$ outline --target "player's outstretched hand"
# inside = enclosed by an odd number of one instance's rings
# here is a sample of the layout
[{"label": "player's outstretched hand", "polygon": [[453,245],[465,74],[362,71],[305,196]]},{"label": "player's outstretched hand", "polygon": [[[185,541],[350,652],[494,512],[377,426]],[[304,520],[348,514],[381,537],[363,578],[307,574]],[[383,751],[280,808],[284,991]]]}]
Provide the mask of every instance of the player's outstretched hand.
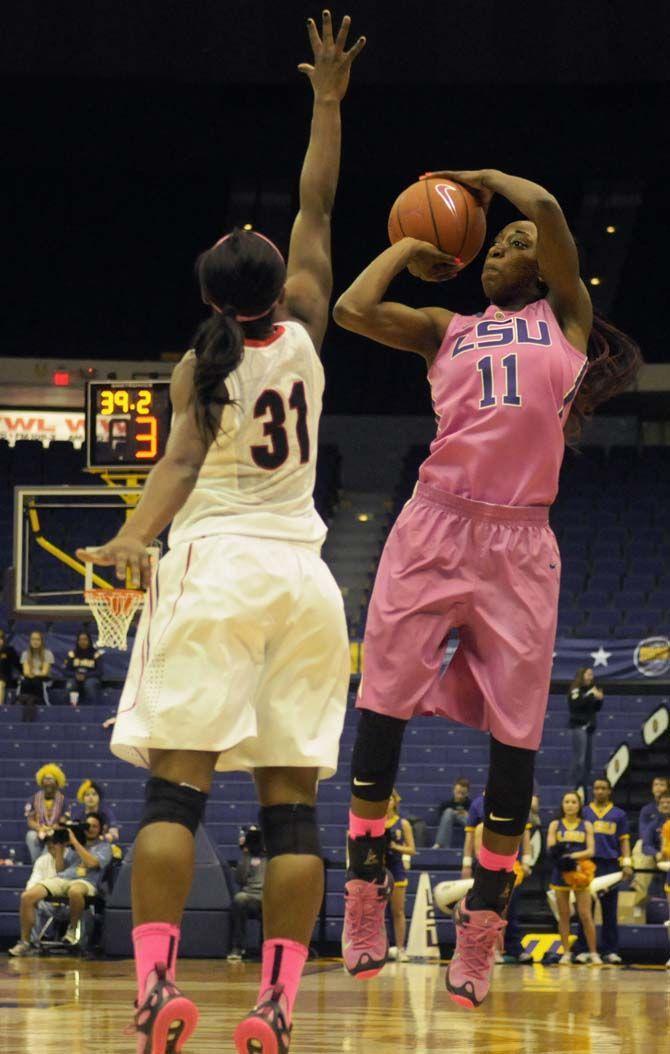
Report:
[{"label": "player's outstretched hand", "polygon": [[489,170],[483,170],[469,170],[465,171],[441,170],[422,174],[419,178],[421,180],[429,178],[440,178],[449,179],[466,187],[472,194],[479,205],[487,212],[494,194],[486,184],[486,178]]},{"label": "player's outstretched hand", "polygon": [[104,545],[95,548],[77,549],[77,557],[84,562],[107,566],[115,566],[116,578],[125,583],[129,573],[132,588],[138,588],[140,584],[146,588],[150,583],[151,571],[150,558],[145,545],[140,541],[131,537],[117,536]]},{"label": "player's outstretched hand", "polygon": [[347,91],[352,63],[364,47],[367,40],[362,35],[348,51],[344,51],[351,21],[348,15],[344,17],[339,31],[334,39],[331,12],[324,9],[322,19],[322,32],[320,36],[314,20],[310,18],[307,22],[307,27],[314,58],[314,64],[302,63],[297,68],[309,77],[315,94],[318,98],[340,101]]},{"label": "player's outstretched hand", "polygon": [[443,252],[430,243],[415,239],[414,244],[414,252],[407,265],[407,269],[416,277],[429,282],[442,282],[455,278],[462,266],[460,259]]}]

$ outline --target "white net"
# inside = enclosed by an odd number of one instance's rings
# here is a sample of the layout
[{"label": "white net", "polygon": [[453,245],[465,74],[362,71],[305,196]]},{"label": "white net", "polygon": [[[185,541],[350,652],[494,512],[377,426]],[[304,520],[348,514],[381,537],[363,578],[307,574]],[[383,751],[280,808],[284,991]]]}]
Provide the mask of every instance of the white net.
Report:
[{"label": "white net", "polygon": [[92,610],[98,627],[97,646],[127,651],[127,635],[128,629],[136,612],[143,604],[145,594],[142,590],[119,589],[87,589],[84,594],[86,602]]}]

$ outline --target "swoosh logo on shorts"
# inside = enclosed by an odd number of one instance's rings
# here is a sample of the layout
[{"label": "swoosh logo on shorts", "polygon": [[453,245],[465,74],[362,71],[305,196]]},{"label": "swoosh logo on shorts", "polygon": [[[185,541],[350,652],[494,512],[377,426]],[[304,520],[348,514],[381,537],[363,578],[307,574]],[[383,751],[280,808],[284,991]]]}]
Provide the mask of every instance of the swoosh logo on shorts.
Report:
[{"label": "swoosh logo on shorts", "polygon": [[489,819],[493,821],[500,822],[510,822],[515,818],[507,818],[499,817],[493,814],[489,814]]},{"label": "swoosh logo on shorts", "polygon": [[353,782],[354,786],[374,786],[376,781],[369,782],[361,781],[354,777]]}]

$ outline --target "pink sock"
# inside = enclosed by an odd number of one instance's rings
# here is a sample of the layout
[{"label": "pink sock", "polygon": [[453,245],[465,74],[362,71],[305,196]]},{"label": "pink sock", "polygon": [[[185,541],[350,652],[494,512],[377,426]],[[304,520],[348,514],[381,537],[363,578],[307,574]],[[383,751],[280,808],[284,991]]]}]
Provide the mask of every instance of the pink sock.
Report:
[{"label": "pink sock", "polygon": [[480,865],[488,870],[495,871],[513,871],[515,862],[517,858],[517,854],[505,855],[492,852],[482,845],[478,857],[478,861]]},{"label": "pink sock", "polygon": [[170,980],[175,981],[177,954],[181,928],[173,924],[158,922],[152,922],[137,926],[132,930],[139,998],[143,999],[147,977],[157,963],[165,963],[167,967],[167,976]]},{"label": "pink sock", "polygon": [[385,818],[375,819],[366,819],[356,816],[351,810],[349,813],[349,833],[352,838],[365,837],[363,836],[380,837],[384,835],[386,828]]},{"label": "pink sock", "polygon": [[268,989],[278,984],[283,985],[287,1004],[288,1025],[290,1025],[292,1013],[308,951],[307,947],[295,941],[286,939],[272,939],[264,941],[262,951],[262,974],[258,1001],[260,1002]]}]

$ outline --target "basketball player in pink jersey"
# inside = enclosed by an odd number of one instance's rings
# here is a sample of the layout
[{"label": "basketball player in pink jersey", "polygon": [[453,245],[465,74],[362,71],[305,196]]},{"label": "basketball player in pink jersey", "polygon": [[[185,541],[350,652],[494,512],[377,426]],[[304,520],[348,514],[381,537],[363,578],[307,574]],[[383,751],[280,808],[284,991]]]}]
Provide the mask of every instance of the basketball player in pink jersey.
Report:
[{"label": "basketball player in pink jersey", "polygon": [[[418,310],[384,299],[389,282],[404,268],[429,281],[454,278],[459,262],[427,244],[406,237],[376,258],[337,302],[333,316],[339,324],[389,346],[417,353],[425,359],[438,428],[414,492],[392,529],[380,562],[367,619],[364,670],[357,705],[361,711],[353,755],[343,951],[346,966],[354,976],[371,977],[383,967],[388,952],[383,911],[392,884],[384,866],[384,816],[396,775],[405,725],[416,714],[439,714],[490,733],[490,766],[486,790],[483,841],[473,888],[456,912],[457,947],[447,973],[447,989],[454,1000],[467,1007],[478,1007],[488,992],[496,949],[514,880],[514,864],[531,803],[535,757],[540,742],[550,680],[560,578],[560,556],[547,516],[556,494],[566,426],[571,410],[575,426],[593,406],[628,385],[639,363],[639,349],[624,334],[594,317],[589,294],[580,277],[576,246],[558,201],[540,185],[496,171],[434,173],[466,184],[486,209],[494,192],[506,197],[523,215],[498,233],[487,253],[481,280],[489,305],[476,316],[463,316],[439,306]],[[447,669],[442,666],[447,639],[458,628],[459,646]]]},{"label": "basketball player in pink jersey", "polygon": [[318,779],[335,773],[349,682],[349,648],[341,593],[319,554],[326,531],[313,503],[318,427],[325,377],[318,355],[327,326],[331,291],[331,215],[340,167],[340,103],[347,90],[352,63],[366,43],[362,37],[347,52],[348,15],[335,38],[329,11],[324,11],[321,37],[312,18],[307,23],[315,60],[298,68],[309,77],[314,93],[311,135],[300,179],[300,210],[293,226],[287,265],[277,247],[260,233],[235,230],[199,257],[197,269],[203,299],[213,310],[171,378],[173,422],[165,456],[149,475],[137,510],[114,540],[80,558],[147,577],[146,545],[172,521],[169,549],[151,583],[115,725],[112,747],[114,754],[151,770],[133,865],[133,934],[138,985],[137,1054],[178,1054],[197,1024],[197,1008],[176,986],[175,975],[181,918],[194,871],[194,835],[204,812],[214,770],[246,770],[254,774],[268,864],[263,901],[264,934],[262,975],[257,1005],[234,1031],[238,1054],[288,1054],[293,1007],[323,893],[323,868],[315,806]]}]

